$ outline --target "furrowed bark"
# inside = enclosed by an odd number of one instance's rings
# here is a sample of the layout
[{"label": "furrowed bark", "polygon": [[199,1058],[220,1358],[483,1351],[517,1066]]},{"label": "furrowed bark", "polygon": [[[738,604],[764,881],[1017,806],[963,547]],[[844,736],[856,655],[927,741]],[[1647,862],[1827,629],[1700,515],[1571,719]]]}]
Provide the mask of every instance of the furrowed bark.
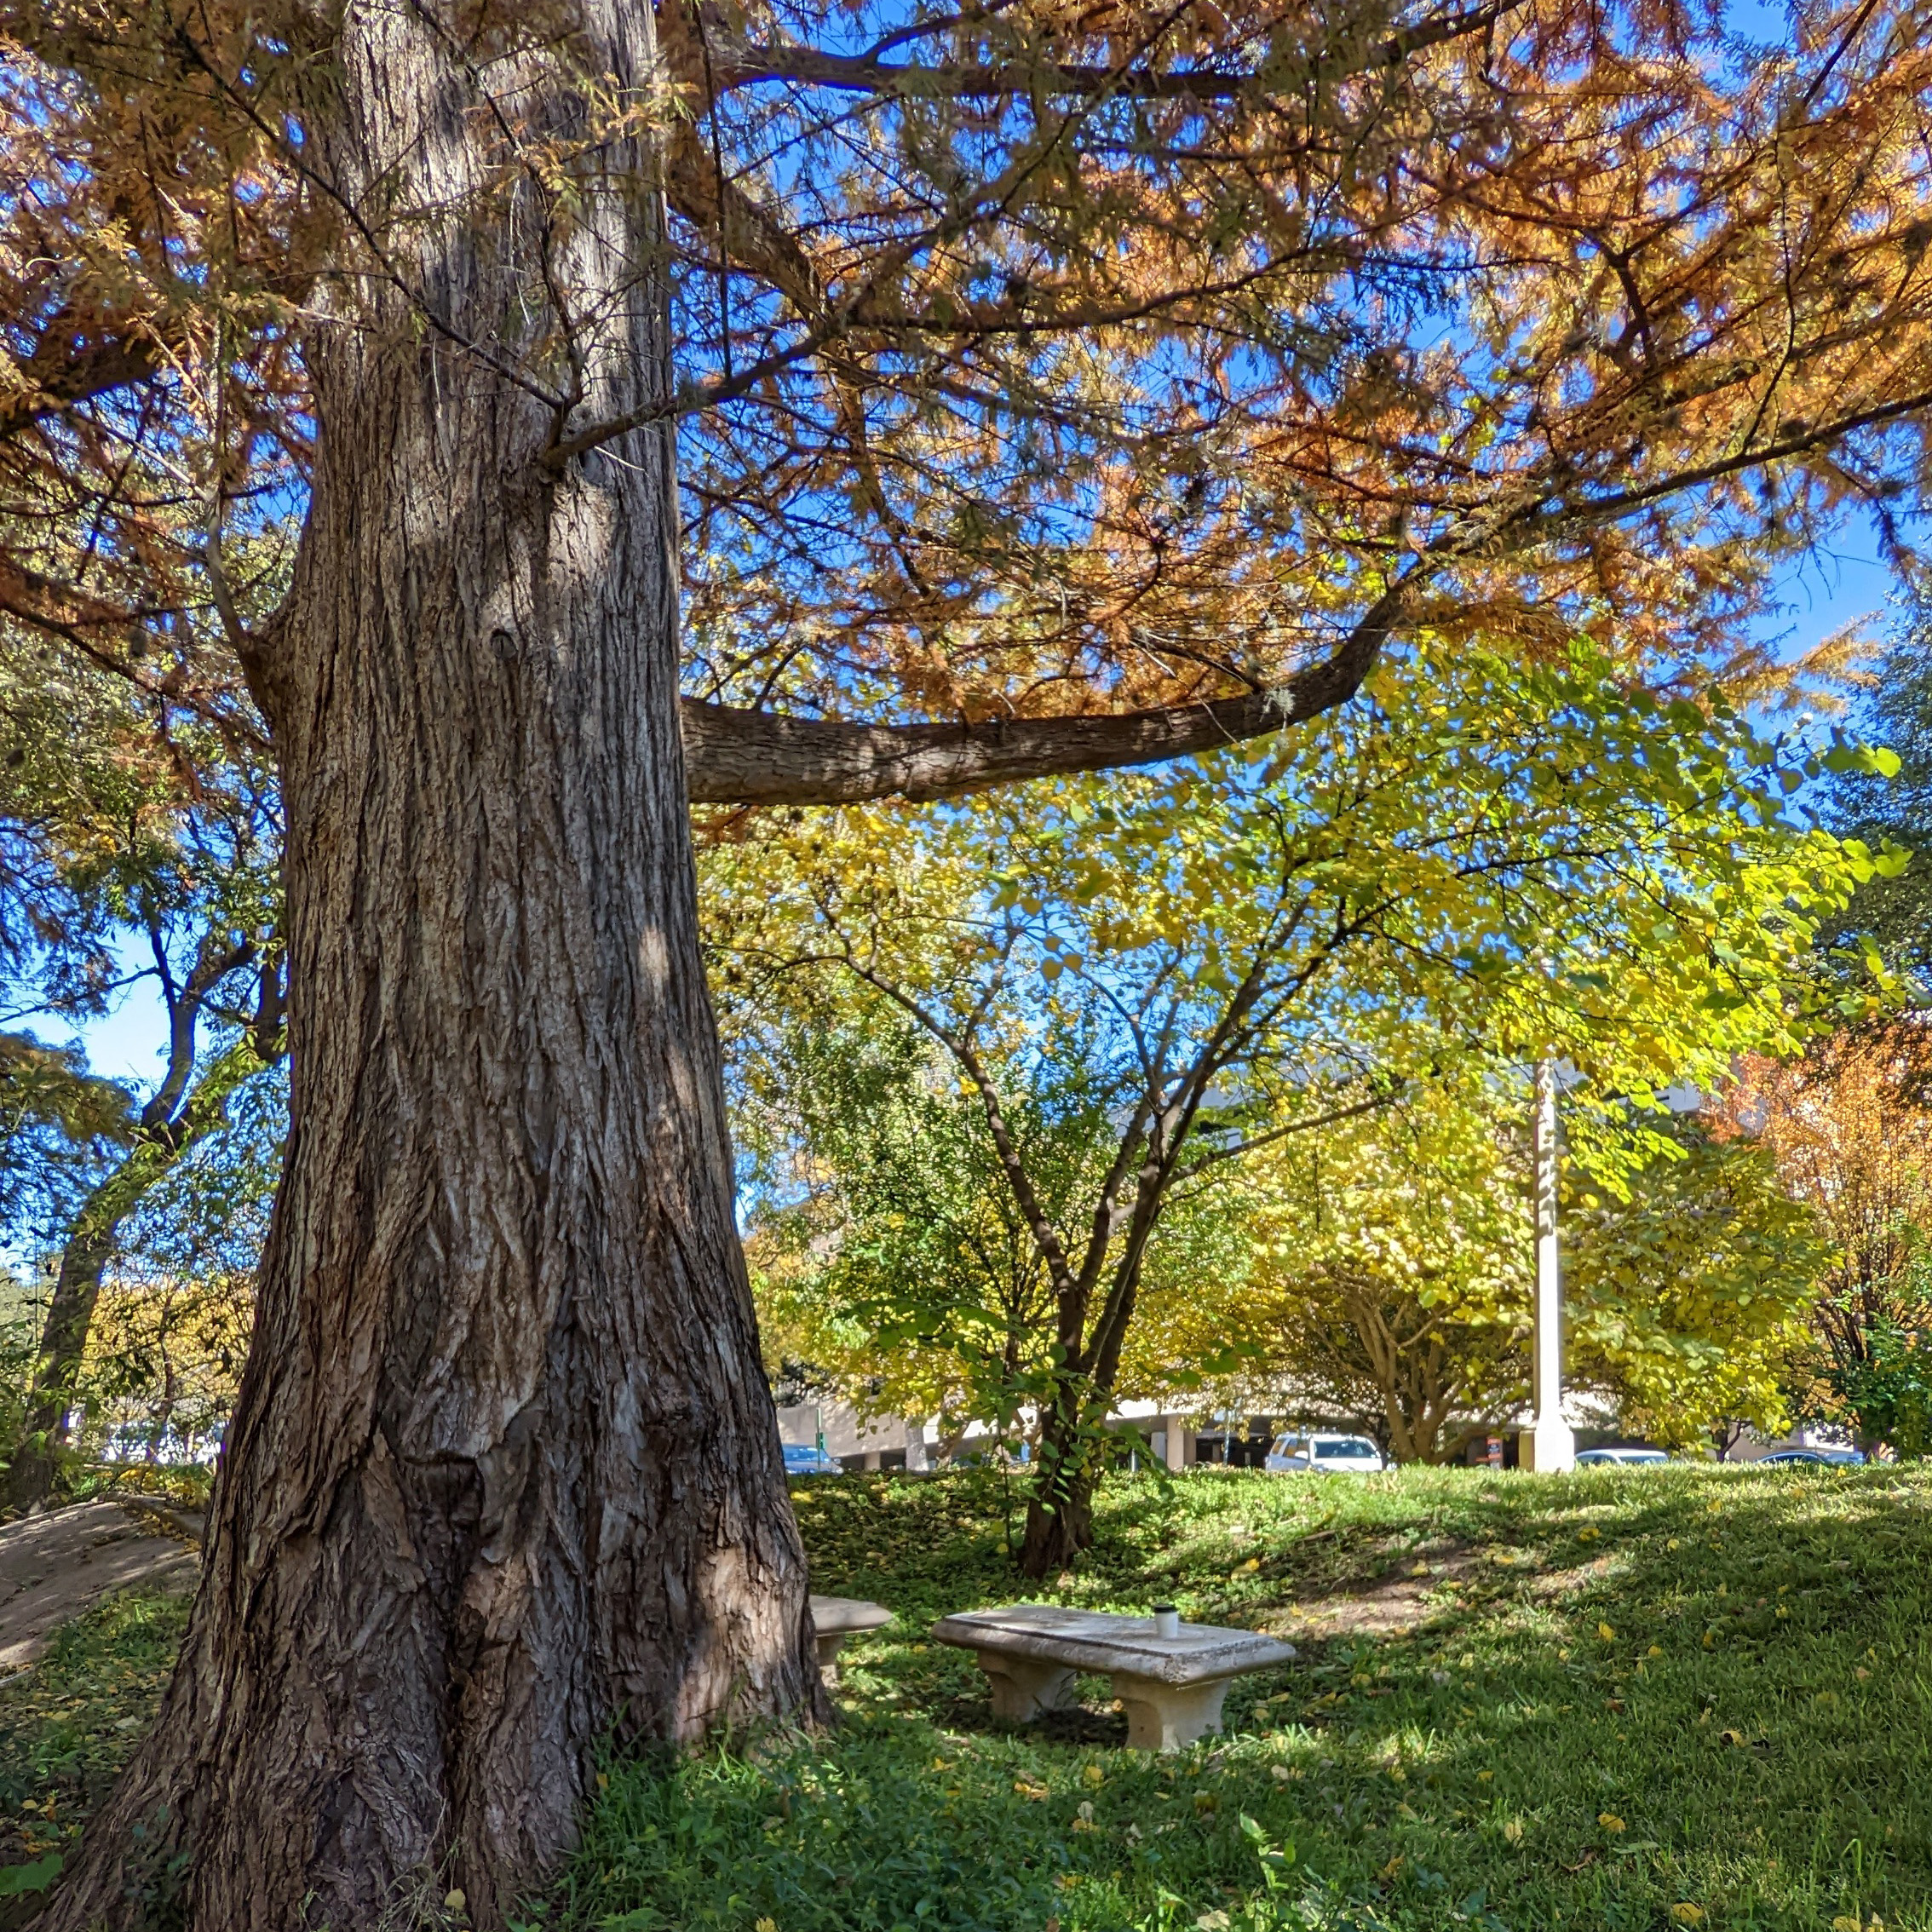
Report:
[{"label": "furrowed bark", "polygon": [[[413,1923],[453,1885],[487,1929],[568,1845],[604,1739],[691,1740],[722,1719],[823,1710],[806,1613],[806,1584],[734,1223],[722,1080],[701,958],[679,727],[674,446],[666,430],[638,431],[612,460],[546,467],[552,412],[451,333],[515,348],[537,286],[573,289],[586,407],[637,410],[670,383],[661,208],[639,142],[596,144],[571,216],[554,224],[540,189],[480,240],[469,220],[410,231],[408,276],[442,303],[440,334],[411,326],[411,291],[371,273],[331,285],[345,313],[309,339],[321,452],[290,605],[249,670],[274,730],[285,804],[292,1134],[260,1283],[257,1325],[213,1501],[203,1581],[158,1725],[89,1834],[48,1928],[131,1927],[175,1851],[186,1854],[179,1910],[202,1932]],[[429,1],[417,9],[347,9],[336,66],[341,108],[318,129],[317,153],[348,189],[377,181],[395,202],[469,209],[487,195],[498,159],[451,19]],[[580,70],[641,89],[651,68],[651,12],[626,0],[585,0]],[[572,135],[586,110],[555,64],[492,67],[490,84]]]}]

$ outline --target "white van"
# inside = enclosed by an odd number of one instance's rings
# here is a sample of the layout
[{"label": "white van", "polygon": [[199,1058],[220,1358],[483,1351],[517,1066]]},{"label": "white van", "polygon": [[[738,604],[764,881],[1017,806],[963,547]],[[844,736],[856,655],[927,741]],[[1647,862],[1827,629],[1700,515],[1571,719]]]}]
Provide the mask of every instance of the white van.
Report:
[{"label": "white van", "polygon": [[1275,1440],[1263,1466],[1274,1473],[1366,1474],[1381,1472],[1387,1465],[1376,1443],[1360,1435],[1283,1435]]}]

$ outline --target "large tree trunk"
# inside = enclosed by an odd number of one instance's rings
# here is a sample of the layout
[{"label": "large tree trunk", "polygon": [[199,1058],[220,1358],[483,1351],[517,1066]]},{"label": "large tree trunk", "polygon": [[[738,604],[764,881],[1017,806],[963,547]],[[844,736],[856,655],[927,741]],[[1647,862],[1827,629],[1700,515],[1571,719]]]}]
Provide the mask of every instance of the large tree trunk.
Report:
[{"label": "large tree trunk", "polygon": [[[258,1322],[214,1501],[204,1579],[157,1730],[100,1819],[49,1926],[133,1923],[130,1827],[187,1852],[186,1916],[202,1932],[374,1927],[457,1886],[474,1923],[491,1927],[570,1839],[601,1738],[692,1739],[719,1720],[820,1706],[805,1605],[806,1583],[735,1227],[721,1078],[700,956],[679,733],[674,448],[668,429],[633,433],[610,459],[543,468],[550,413],[492,365],[528,345],[544,288],[575,288],[586,414],[646,407],[670,382],[661,227],[645,154],[624,137],[582,149],[604,163],[565,226],[524,186],[484,225],[497,124],[477,106],[463,33],[430,4],[348,10],[338,53],[339,118],[316,144],[341,179],[468,213],[391,236],[440,317],[490,356],[411,325],[411,297],[373,276],[340,287],[345,325],[311,341],[321,450],[292,601],[271,656],[250,667],[279,743],[286,807],[292,1136],[259,1291]],[[650,67],[650,12],[635,0],[587,0],[576,68],[641,89]],[[487,70],[526,138],[585,133],[561,57]]]}]

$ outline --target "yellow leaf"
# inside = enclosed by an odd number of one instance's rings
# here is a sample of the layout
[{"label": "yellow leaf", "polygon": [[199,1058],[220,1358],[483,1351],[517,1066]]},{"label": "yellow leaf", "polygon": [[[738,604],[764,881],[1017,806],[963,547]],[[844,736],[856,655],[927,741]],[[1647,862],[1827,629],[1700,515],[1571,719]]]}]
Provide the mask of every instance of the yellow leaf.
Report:
[{"label": "yellow leaf", "polygon": [[1680,1547],[1680,1539],[1674,1537],[1667,1539],[1666,1545],[1667,1550],[1675,1550]]},{"label": "yellow leaf", "polygon": [[777,1932],[776,1922],[769,1917],[762,1917],[756,1921],[755,1932]]},{"label": "yellow leaf", "polygon": [[1743,1733],[1734,1728],[1728,1728],[1721,1731],[1720,1735],[1722,1741],[1734,1747],[1741,1748],[1745,1745],[1746,1739]]},{"label": "yellow leaf", "polygon": [[1613,1628],[1606,1622],[1600,1621],[1597,1629],[1597,1634],[1601,1640],[1607,1642],[1613,1641],[1615,1635]]},{"label": "yellow leaf", "polygon": [[460,1889],[453,1888],[446,1893],[444,1901],[445,1909],[451,1912],[461,1914],[466,1911],[467,1903],[466,1894]]},{"label": "yellow leaf", "polygon": [[1083,1768],[1082,1775],[1084,1781],[1090,1786],[1097,1787],[1105,1783],[1106,1773],[1099,1764],[1090,1762]]},{"label": "yellow leaf", "polygon": [[1398,1854],[1391,1858],[1380,1870],[1377,1875],[1380,1879],[1385,1882],[1393,1880],[1400,1871],[1404,1862],[1404,1855]]},{"label": "yellow leaf", "polygon": [[1520,1820],[1511,1819],[1503,1826],[1503,1835],[1512,1846],[1520,1843],[1524,1835],[1524,1827]]},{"label": "yellow leaf", "polygon": [[1678,1923],[1694,1926],[1701,1923],[1705,1915],[1701,1907],[1688,1902],[1679,1902],[1670,1907],[1670,1917]]},{"label": "yellow leaf", "polygon": [[1662,1647],[1653,1644],[1648,1649],[1647,1653],[1649,1658],[1655,1659],[1660,1658],[1665,1654]]},{"label": "yellow leaf", "polygon": [[1860,1921],[1856,1916],[1840,1915],[1834,1918],[1831,1922],[1831,1932],[1865,1932]]},{"label": "yellow leaf", "polygon": [[1625,1822],[1620,1816],[1607,1812],[1599,1814],[1597,1821],[1600,1826],[1607,1832],[1619,1833],[1626,1830]]}]

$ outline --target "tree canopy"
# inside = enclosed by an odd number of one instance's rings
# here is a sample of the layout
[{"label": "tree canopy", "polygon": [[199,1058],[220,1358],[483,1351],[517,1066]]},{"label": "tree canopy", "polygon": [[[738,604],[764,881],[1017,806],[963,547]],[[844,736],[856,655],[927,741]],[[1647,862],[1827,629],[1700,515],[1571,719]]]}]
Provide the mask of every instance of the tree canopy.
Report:
[{"label": "tree canopy", "polygon": [[[0,122],[16,192],[0,211],[0,610],[233,733],[261,728],[236,670],[271,681],[290,521],[313,474],[313,350],[336,330],[378,328],[449,381],[499,380],[537,410],[531,478],[607,462],[643,417],[677,423],[687,527],[692,795],[726,802],[933,794],[1003,777],[1157,757],[1271,729],[1346,698],[1392,631],[1420,624],[1537,652],[1584,626],[1667,678],[1695,658],[1733,658],[1772,562],[1855,500],[1890,531],[1922,461],[1917,414],[1932,395],[1932,273],[1923,250],[1925,45],[1910,8],[1800,6],[1788,49],[1755,46],[1682,4],[1505,3],[1063,9],[659,6],[656,62],[629,71],[617,4],[468,7],[443,55],[488,137],[465,163],[377,170],[333,136],[336,14],[290,0],[68,0],[0,10],[9,48]],[[608,309],[668,267],[677,375],[660,403],[599,416]],[[670,213],[656,250],[624,261],[609,197],[658,186]],[[613,187],[611,144],[642,139],[647,178]],[[462,307],[480,277],[506,320],[486,336]]]},{"label": "tree canopy", "polygon": [[[1564,665],[1530,670],[1469,644],[1390,651],[1354,705],[1286,746],[1161,773],[1038,784],[952,807],[854,807],[715,844],[704,857],[711,933],[728,1029],[760,1104],[801,1141],[806,1206],[793,1227],[793,1262],[903,1395],[916,1382],[889,1362],[894,1337],[946,1337],[953,1383],[1006,1417],[1026,1399],[1044,1414],[1042,1477],[1085,1456],[1117,1394],[1141,1306],[1162,1276],[1199,1288],[1185,1231],[1172,1267],[1161,1259],[1170,1203],[1233,1217],[1268,1248],[1297,1241],[1335,1263],[1302,1278],[1304,1299],[1332,1303],[1351,1279],[1406,1293],[1372,1230],[1387,1207],[1397,1251],[1431,1239],[1395,1185],[1322,1184],[1366,1213],[1320,1239],[1267,1230],[1213,1184],[1242,1161],[1293,1170],[1302,1139],[1351,1118],[1364,1160],[1442,1170],[1429,1195],[1469,1279],[1398,1324],[1424,1335],[1450,1319],[1506,1343],[1522,1293],[1498,1226],[1512,1221],[1494,1126],[1474,1102],[1435,1118],[1427,1148],[1391,1142],[1369,1117],[1450,1069],[1463,1080],[1557,1053],[1573,1067],[1572,1144],[1613,1189],[1645,1166],[1655,1215],[1628,1209],[1597,1230],[1592,1340],[1642,1404],[1681,1434],[1687,1377],[1764,1414],[1759,1313],[1783,1336],[1789,1299],[1762,1286],[1771,1250],[1783,1267],[1801,1243],[1757,1211],[1724,1212],[1749,1164],[1682,1144],[1659,1095],[1676,1082],[1723,1085],[1739,1052],[1794,1051],[1843,989],[1811,974],[1810,939],[1861,881],[1904,863],[1811,825],[1787,802],[1821,759],[1803,740],[1765,738],[1715,693],[1663,704],[1617,681],[1612,656],[1578,639]],[[1481,1391],[1466,1385],[1473,1344],[1395,1422],[1427,1457],[1446,1419],[1504,1400],[1515,1371],[1492,1365]],[[954,1256],[971,1222],[989,1231],[1000,1261]],[[1728,1334],[1740,1347],[1736,1391],[1710,1373]],[[1636,1256],[1667,1239],[1676,1247],[1628,1294]],[[1281,1187],[1282,1228],[1320,1187]],[[1821,757],[1843,766],[1884,760],[1837,741]],[[833,1215],[808,1211],[821,1181]]]}]

